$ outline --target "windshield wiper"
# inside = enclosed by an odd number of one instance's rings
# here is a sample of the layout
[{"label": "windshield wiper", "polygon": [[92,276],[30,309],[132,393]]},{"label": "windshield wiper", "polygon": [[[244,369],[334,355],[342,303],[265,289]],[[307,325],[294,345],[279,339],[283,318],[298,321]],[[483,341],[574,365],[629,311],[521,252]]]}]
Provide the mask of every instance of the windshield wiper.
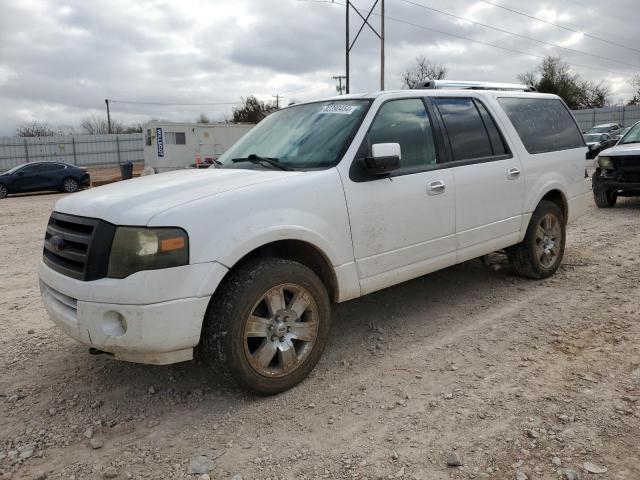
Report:
[{"label": "windshield wiper", "polygon": [[289,171],[294,170],[282,164],[278,158],[268,157],[262,157],[255,154],[251,154],[246,157],[236,158],[232,159],[232,162],[236,163],[241,162],[248,162],[261,165],[266,164],[281,170]]}]

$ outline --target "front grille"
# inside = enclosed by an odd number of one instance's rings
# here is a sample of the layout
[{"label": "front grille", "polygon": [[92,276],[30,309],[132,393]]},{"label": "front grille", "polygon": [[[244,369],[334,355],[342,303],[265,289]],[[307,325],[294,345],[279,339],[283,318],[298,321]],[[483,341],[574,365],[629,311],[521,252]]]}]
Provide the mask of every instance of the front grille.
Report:
[{"label": "front grille", "polygon": [[105,277],[107,273],[109,256],[111,245],[115,231],[115,226],[102,220],[58,213],[54,212],[50,217],[45,236],[43,255],[44,262],[51,268],[67,276],[81,280],[89,281]]}]

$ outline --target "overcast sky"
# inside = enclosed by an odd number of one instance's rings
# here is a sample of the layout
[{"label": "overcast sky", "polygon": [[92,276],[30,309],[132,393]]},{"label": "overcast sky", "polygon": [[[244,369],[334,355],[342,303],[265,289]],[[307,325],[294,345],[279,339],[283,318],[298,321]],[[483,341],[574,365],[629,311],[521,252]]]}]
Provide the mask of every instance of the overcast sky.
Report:
[{"label": "overcast sky", "polygon": [[[84,116],[105,114],[104,98],[142,102],[195,103],[235,102],[251,93],[267,101],[275,94],[284,95],[284,102],[309,100],[337,93],[331,76],[344,73],[344,6],[318,1],[282,0],[182,0],[178,2],[131,0],[90,1],[0,0],[0,135],[13,135],[18,124],[38,120],[53,126],[76,127]],[[477,0],[386,0],[387,89],[400,88],[400,72],[413,64],[417,54],[448,66],[449,78],[514,82],[518,74],[535,68],[543,55],[553,54],[579,66],[573,67],[583,78],[610,84],[613,101],[620,101],[633,95],[628,80],[640,64],[640,13],[636,0],[576,1],[489,0],[502,5],[588,34],[573,33]],[[216,121],[231,117],[231,105],[177,107],[153,105],[136,105],[113,102],[111,115],[122,122],[145,121],[152,117],[178,121],[193,120],[202,112]],[[372,32],[365,30],[351,55],[352,93],[379,89],[379,44]],[[482,23],[566,47],[562,49],[473,24],[422,8],[421,4]],[[364,10],[375,0],[354,0],[354,5]],[[519,53],[486,46],[486,42],[524,53]],[[358,16],[352,15],[353,31],[358,27]],[[371,21],[377,26],[380,18],[373,16]],[[460,36],[483,42],[474,43]],[[613,43],[595,40],[594,36]]]}]

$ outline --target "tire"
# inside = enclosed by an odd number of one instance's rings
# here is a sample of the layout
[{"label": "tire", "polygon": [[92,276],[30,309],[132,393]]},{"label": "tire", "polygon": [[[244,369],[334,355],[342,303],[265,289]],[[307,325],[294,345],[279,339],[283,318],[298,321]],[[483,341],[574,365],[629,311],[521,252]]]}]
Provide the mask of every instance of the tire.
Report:
[{"label": "tire", "polygon": [[618,195],[617,191],[611,190],[606,190],[594,189],[593,193],[595,202],[598,208],[612,208],[616,205]]},{"label": "tire", "polygon": [[507,253],[513,270],[517,275],[528,278],[539,279],[547,278],[555,273],[562,261],[566,240],[566,228],[564,216],[561,210],[554,202],[542,200],[532,215],[524,240],[521,243],[507,249]]},{"label": "tire", "polygon": [[74,193],[79,190],[79,185],[76,179],[75,179],[71,177],[68,177],[63,180],[62,185],[62,190],[67,193]]},{"label": "tire", "polygon": [[313,369],[319,360],[326,345],[330,326],[331,307],[329,297],[323,283],[313,271],[298,262],[276,258],[261,258],[240,265],[229,273],[212,299],[205,320],[198,355],[218,373],[224,377],[233,380],[242,387],[258,395],[272,395],[288,390],[303,380]]},{"label": "tire", "polygon": [[0,199],[7,197],[8,193],[8,189],[7,188],[4,184],[0,184]]}]

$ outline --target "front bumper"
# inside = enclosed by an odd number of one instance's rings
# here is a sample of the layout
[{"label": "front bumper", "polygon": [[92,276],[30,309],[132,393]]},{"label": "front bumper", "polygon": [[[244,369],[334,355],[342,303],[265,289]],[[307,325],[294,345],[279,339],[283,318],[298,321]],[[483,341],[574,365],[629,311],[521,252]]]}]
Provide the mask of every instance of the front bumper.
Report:
[{"label": "front bumper", "polygon": [[611,176],[604,176],[598,169],[592,178],[594,190],[614,190],[624,192],[640,192],[640,181],[637,181],[639,175],[634,175],[633,180],[630,181],[624,178],[629,176],[617,172]]},{"label": "front bumper", "polygon": [[141,363],[158,364],[167,364],[190,360],[193,356],[193,349],[199,342],[203,321],[211,295],[227,269],[218,263],[193,265],[171,269],[142,272],[121,280],[105,279],[89,282],[81,281],[59,274],[41,262],[39,273],[42,298],[46,309],[54,323],[69,336],[90,347],[113,354],[116,359]]}]

